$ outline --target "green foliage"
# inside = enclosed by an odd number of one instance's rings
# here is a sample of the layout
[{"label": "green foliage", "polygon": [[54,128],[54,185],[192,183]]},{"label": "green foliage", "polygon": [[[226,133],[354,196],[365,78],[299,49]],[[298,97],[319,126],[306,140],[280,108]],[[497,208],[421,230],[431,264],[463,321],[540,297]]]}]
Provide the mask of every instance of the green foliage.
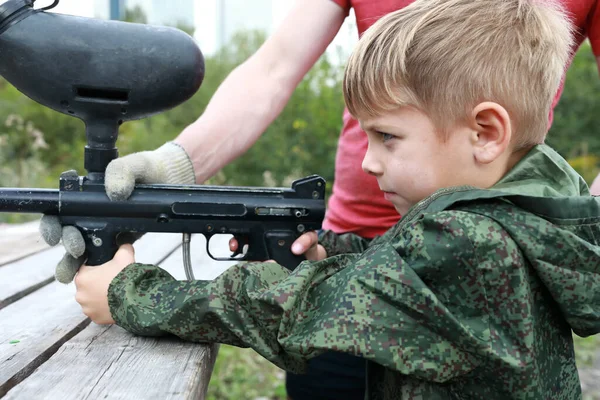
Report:
[{"label": "green foliage", "polygon": [[[321,173],[330,183],[333,179],[333,166],[343,107],[341,92],[342,67],[331,63],[327,57],[322,57],[299,85],[281,114],[248,153],[226,167],[215,181],[241,185],[286,184],[290,177],[294,178],[313,173]],[[572,162],[589,182],[599,167],[594,155],[600,155],[600,126],[595,119],[600,105],[600,81],[594,57],[588,44],[584,44],[569,70],[562,99],[556,109],[554,123],[546,141]],[[200,90],[187,102],[162,114],[142,120],[126,122],[121,128],[118,144],[121,154],[152,149],[175,137],[201,114],[219,85],[234,68],[253,54],[266,37],[258,32],[245,32],[236,36],[230,45],[206,60],[206,77]],[[27,157],[28,163],[38,160],[45,168],[47,179],[42,179],[44,186],[51,186],[62,170],[75,169],[83,173],[83,148],[85,144],[85,129],[81,121],[40,106],[20,93],[5,81],[0,80],[0,123],[6,121],[8,116],[14,114],[31,123],[41,132],[48,146]],[[144,14],[131,9],[129,19],[145,21]],[[4,159],[14,158],[8,154],[3,154]],[[10,141],[15,140],[19,135],[12,135]],[[21,179],[20,183],[31,185]]]},{"label": "green foliage", "polygon": [[[267,361],[251,349],[244,349],[225,345],[221,345],[213,373],[210,382],[207,395],[207,400],[250,399],[261,399],[282,400],[286,399],[286,394],[283,376],[283,371]],[[585,338],[573,334],[576,358],[578,368],[591,368],[598,355],[600,348],[600,339],[598,335]],[[592,397],[590,393],[584,393],[584,398],[597,399],[597,395]]]},{"label": "green foliage", "polygon": [[579,368],[587,366],[588,367],[592,366],[598,354],[597,354],[600,349],[600,337],[597,335],[584,338],[580,337],[576,335],[573,335],[576,357],[577,364]]},{"label": "green foliage", "polygon": [[143,120],[125,122],[121,127],[117,145],[121,154],[127,154],[133,152],[153,149],[174,138],[188,125],[198,118],[207,106],[210,99],[220,84],[235,67],[241,63],[255,51],[264,40],[264,34],[257,32],[249,32],[245,34],[236,36],[232,44],[212,57],[207,57],[205,61],[206,65],[206,74],[202,85],[196,94],[186,102],[175,108]]},{"label": "green foliage", "polygon": [[[245,155],[226,167],[223,171],[228,180],[236,184],[261,185],[267,183],[278,185],[289,185],[289,179],[316,173],[322,176],[329,182],[333,182],[333,168],[337,143],[341,126],[341,117],[344,105],[341,90],[342,68],[331,64],[327,57],[322,57],[299,85],[281,114],[269,127],[259,140]],[[269,179],[265,182],[265,170]]]},{"label": "green foliage", "polygon": [[35,177],[35,172],[39,172],[43,170],[43,166],[36,157],[40,150],[48,148],[48,144],[44,141],[44,135],[41,131],[37,129],[31,121],[25,121],[20,115],[14,114],[9,114],[5,120],[0,133],[0,172],[0,184],[3,186],[14,186],[21,187],[33,177]]},{"label": "green foliage", "polygon": [[[330,183],[333,179],[333,165],[343,106],[340,87],[342,75],[341,67],[332,64],[323,56],[300,84],[282,113],[248,153],[226,167],[213,182],[241,185],[287,185],[290,179],[314,173],[322,174]],[[189,101],[173,109],[147,119],[127,122],[121,126],[117,144],[120,155],[157,148],[165,142],[173,139],[202,113],[219,85],[233,69],[255,52],[265,39],[264,33],[256,32],[245,32],[234,37],[233,41],[214,56],[206,58],[206,75],[202,87]],[[27,178],[19,181],[16,186],[33,186],[56,187],[56,181],[61,172],[68,169],[75,169],[83,174],[83,150],[86,142],[84,124],[79,120],[43,107],[24,96],[4,80],[0,80],[0,121],[5,121],[8,115],[15,114],[32,123],[41,130],[48,147],[37,151],[34,158],[45,168],[44,179]],[[133,10],[128,17],[133,20],[144,20],[142,13]],[[29,156],[27,164],[33,163],[33,159]]]},{"label": "green foliage", "polygon": [[[19,182],[19,186],[27,186],[42,185],[46,187],[56,186],[59,174],[66,169],[77,169],[83,172],[83,150],[86,142],[84,124],[78,119],[61,114],[42,106],[20,93],[11,85],[0,79],[0,121],[5,122],[12,114],[17,116],[28,124],[35,126],[36,130],[43,132],[42,136],[47,145],[37,149],[35,154],[30,154],[26,161],[31,163],[35,159],[42,163],[45,170],[42,177]],[[15,154],[7,148],[12,148],[34,143],[29,137],[15,133],[8,137],[8,144],[0,149],[0,159],[11,159]],[[0,130],[8,128],[3,125]],[[22,140],[27,140],[23,144]]]},{"label": "green foliage", "polygon": [[218,355],[211,377],[206,397],[210,400],[245,399],[249,400],[258,399],[285,400],[287,396],[283,379],[284,371],[275,366],[251,349],[244,349],[221,344]]},{"label": "green foliage", "polygon": [[569,159],[570,165],[590,184],[594,179],[600,172],[600,157],[593,155],[588,154],[584,149],[583,155],[579,156]]},{"label": "green foliage", "polygon": [[[579,50],[568,71],[563,94],[555,110],[554,121],[547,138],[547,143],[553,147],[566,158],[571,160],[580,157],[600,156],[600,125],[598,121],[598,110],[600,110],[600,79],[595,57],[587,40]],[[579,160],[575,162],[575,167],[590,184],[594,174],[598,172],[597,161],[594,166],[587,163],[584,168]]]},{"label": "green foliage", "polygon": [[[32,121],[24,119],[20,114],[10,114],[0,119],[0,187],[37,187],[44,186],[46,182],[46,165],[41,159],[41,153],[49,148],[45,140],[44,133],[36,127]],[[36,215],[20,214],[0,214],[0,222],[18,223],[40,218]]]},{"label": "green foliage", "polygon": [[[588,377],[586,380],[587,385],[582,385],[584,389],[582,395],[583,400],[600,400],[600,393],[596,390],[597,386],[595,385],[590,385],[589,376],[592,375],[596,375],[598,361],[597,363],[600,347],[600,337],[596,335],[583,338],[573,334],[574,345],[575,349],[576,363],[580,373],[585,370],[584,376]],[[591,371],[594,374],[590,374]]]},{"label": "green foliage", "polygon": [[[324,176],[331,186],[335,154],[343,107],[341,92],[342,67],[330,62],[327,57],[322,57],[299,85],[281,114],[247,153],[226,167],[210,182],[243,185],[288,185],[290,179],[314,173]],[[584,44],[570,68],[562,98],[556,109],[554,123],[546,141],[570,160],[589,183],[600,169],[597,164],[590,163],[594,156],[600,154],[600,126],[595,119],[600,102],[600,83],[594,57],[589,46]],[[200,90],[187,102],[169,111],[143,120],[126,122],[121,128],[118,143],[120,154],[153,149],[174,138],[203,112],[218,86],[234,68],[253,54],[266,37],[258,32],[245,32],[236,36],[230,45],[206,60],[206,77]],[[85,129],[81,121],[40,106],[20,93],[4,81],[0,80],[0,121],[5,121],[8,115],[16,114],[31,122],[43,132],[49,148],[40,150],[35,156],[44,166],[47,178],[41,184],[52,187],[61,171],[74,168],[83,173],[83,148],[85,144]],[[129,18],[144,21],[143,15],[133,10]]]},{"label": "green foliage", "polygon": [[[344,105],[341,91],[342,67],[332,64],[325,55],[317,62],[297,88],[283,111],[252,148],[244,155],[224,168],[218,176],[212,179],[211,183],[225,183],[233,185],[288,185],[290,180],[315,173],[321,175],[329,182],[333,182],[333,168],[338,137],[341,126],[341,116]],[[206,59],[206,75],[202,86],[190,100],[174,109],[141,121],[126,122],[121,128],[118,144],[121,154],[156,148],[166,141],[171,140],[202,113],[219,85],[233,69],[252,55],[265,40],[264,34],[257,32],[246,32],[235,35],[230,46],[224,48],[214,56]]]},{"label": "green foliage", "polygon": [[127,22],[146,24],[147,22],[147,16],[143,8],[139,5],[135,5],[134,7],[125,9],[125,14],[123,20]]}]

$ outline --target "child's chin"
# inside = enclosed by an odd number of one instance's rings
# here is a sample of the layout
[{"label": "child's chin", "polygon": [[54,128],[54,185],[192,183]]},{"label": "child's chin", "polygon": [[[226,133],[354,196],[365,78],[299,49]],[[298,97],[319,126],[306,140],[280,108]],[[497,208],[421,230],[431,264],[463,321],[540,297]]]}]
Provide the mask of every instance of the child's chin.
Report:
[{"label": "child's chin", "polygon": [[404,216],[408,211],[410,207],[409,205],[398,205],[394,204],[394,207],[396,210],[400,215],[400,216]]}]

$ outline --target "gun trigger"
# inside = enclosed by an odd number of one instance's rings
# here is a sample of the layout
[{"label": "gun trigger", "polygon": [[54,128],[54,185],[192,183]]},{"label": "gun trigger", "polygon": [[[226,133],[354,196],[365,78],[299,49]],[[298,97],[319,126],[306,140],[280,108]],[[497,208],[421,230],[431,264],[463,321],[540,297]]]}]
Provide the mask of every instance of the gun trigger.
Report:
[{"label": "gun trigger", "polygon": [[234,239],[237,241],[238,245],[236,250],[231,254],[230,258],[234,258],[239,255],[243,255],[244,248],[248,243],[247,237],[243,237],[234,235]]}]

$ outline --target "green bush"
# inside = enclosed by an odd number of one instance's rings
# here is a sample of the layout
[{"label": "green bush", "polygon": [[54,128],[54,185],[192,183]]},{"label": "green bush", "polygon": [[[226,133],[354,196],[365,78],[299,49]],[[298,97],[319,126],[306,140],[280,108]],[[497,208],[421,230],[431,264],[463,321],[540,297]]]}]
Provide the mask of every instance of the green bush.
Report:
[{"label": "green bush", "polygon": [[280,369],[259,355],[251,349],[244,349],[220,344],[219,352],[210,381],[207,394],[207,400],[215,400],[244,399],[251,400],[258,399],[285,400],[287,396],[284,381],[284,371]]},{"label": "green bush", "polygon": [[[574,159],[578,157],[594,155],[600,156],[600,124],[598,118],[600,106],[600,79],[595,57],[588,42],[586,40],[576,55],[567,73],[563,94],[555,110],[554,120],[547,138],[547,143],[553,147],[567,159]],[[590,184],[589,176],[586,178]]]}]

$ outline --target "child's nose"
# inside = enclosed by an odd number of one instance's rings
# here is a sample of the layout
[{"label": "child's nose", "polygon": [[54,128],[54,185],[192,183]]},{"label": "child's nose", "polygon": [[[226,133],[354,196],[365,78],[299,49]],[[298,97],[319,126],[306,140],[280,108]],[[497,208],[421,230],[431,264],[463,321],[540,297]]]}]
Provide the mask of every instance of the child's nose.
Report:
[{"label": "child's nose", "polygon": [[373,154],[373,151],[370,149],[368,149],[363,160],[362,164],[362,168],[366,173],[371,175],[378,176],[382,174],[382,169],[381,164]]}]

